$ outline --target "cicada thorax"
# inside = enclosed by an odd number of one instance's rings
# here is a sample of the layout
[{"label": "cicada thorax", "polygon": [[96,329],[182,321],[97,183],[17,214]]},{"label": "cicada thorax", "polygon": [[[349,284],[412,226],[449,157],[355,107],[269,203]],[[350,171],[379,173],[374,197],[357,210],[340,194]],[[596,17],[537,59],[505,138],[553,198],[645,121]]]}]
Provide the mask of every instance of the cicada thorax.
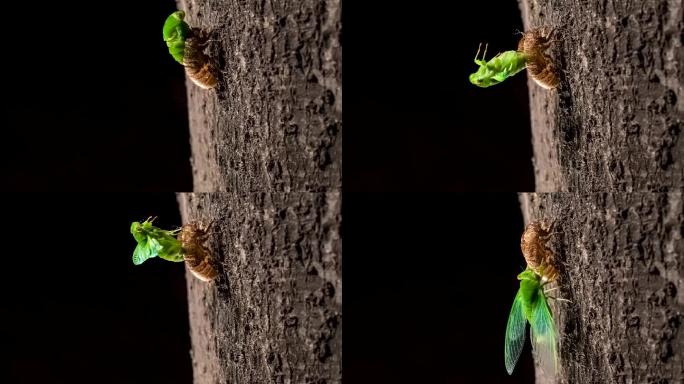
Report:
[{"label": "cicada thorax", "polygon": [[551,58],[546,53],[550,45],[553,40],[550,38],[553,33],[553,29],[546,27],[542,27],[533,29],[524,33],[518,44],[518,51],[524,53],[527,58],[527,62],[526,66],[530,76],[537,84],[546,89],[552,89],[557,87],[559,83],[558,75],[554,64]]},{"label": "cicada thorax", "polygon": [[553,252],[545,245],[551,235],[549,229],[544,227],[540,221],[533,221],[527,225],[521,237],[521,250],[529,268],[542,277],[545,281],[553,281],[558,277],[558,272],[554,265],[554,261]]},{"label": "cicada thorax", "polygon": [[217,83],[216,73],[215,68],[209,56],[204,53],[207,39],[201,31],[197,29],[192,29],[190,35],[185,41],[183,64],[187,75],[195,84],[202,88],[207,89],[215,87]]},{"label": "cicada thorax", "polygon": [[184,254],[185,263],[192,274],[201,280],[206,281],[210,281],[216,278],[218,274],[217,270],[214,264],[215,262],[211,252],[205,245],[209,235],[206,229],[201,228],[199,224],[193,222],[182,226],[177,236]]}]

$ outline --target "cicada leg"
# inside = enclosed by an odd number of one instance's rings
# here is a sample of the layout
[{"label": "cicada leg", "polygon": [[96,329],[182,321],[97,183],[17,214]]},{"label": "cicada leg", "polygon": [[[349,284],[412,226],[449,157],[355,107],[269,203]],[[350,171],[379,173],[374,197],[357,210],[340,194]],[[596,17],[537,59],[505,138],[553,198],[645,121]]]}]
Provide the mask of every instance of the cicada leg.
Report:
[{"label": "cicada leg", "polygon": [[217,220],[213,219],[201,230],[204,232],[208,234],[214,230],[214,226],[216,221]]},{"label": "cicada leg", "polygon": [[481,47],[481,43],[479,43],[477,53],[476,51],[476,55],[474,59],[474,62],[479,65],[479,61],[478,58]]},{"label": "cicada leg", "polygon": [[488,46],[488,43],[485,44],[485,47],[483,55],[481,60],[478,60],[478,58],[481,48],[481,43],[480,43],[475,57],[474,62],[479,65],[486,65],[486,63],[485,59]]},{"label": "cicada leg", "polygon": [[547,299],[555,300],[555,301],[571,303],[573,302],[571,300],[557,297],[550,296],[546,296]]}]

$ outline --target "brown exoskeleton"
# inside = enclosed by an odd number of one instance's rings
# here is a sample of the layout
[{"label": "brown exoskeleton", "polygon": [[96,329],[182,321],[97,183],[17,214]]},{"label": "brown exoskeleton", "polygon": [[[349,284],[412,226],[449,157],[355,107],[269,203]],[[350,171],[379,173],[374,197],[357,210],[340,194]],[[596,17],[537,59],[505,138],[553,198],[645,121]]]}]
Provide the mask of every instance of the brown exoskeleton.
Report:
[{"label": "brown exoskeleton", "polygon": [[213,222],[203,228],[196,222],[192,222],[182,226],[177,236],[177,240],[179,240],[184,254],[185,263],[192,274],[201,280],[206,281],[210,281],[216,278],[218,274],[213,256],[210,250],[204,245],[208,239],[209,235],[209,230],[212,226]]},{"label": "brown exoskeleton", "polygon": [[554,266],[554,259],[552,251],[545,245],[552,232],[553,224],[547,227],[538,221],[532,221],[527,226],[521,237],[521,250],[529,268],[542,277],[543,280],[550,282],[555,280],[558,276],[558,272]]},{"label": "brown exoskeleton", "polygon": [[517,51],[525,54],[527,58],[526,67],[530,76],[537,84],[546,89],[552,89],[557,87],[559,83],[558,75],[553,62],[546,52],[551,44],[555,40],[551,38],[555,31],[553,28],[546,26],[545,27],[535,28],[529,31],[525,32],[519,42]]},{"label": "brown exoskeleton", "polygon": [[204,89],[209,89],[215,87],[217,83],[216,74],[216,70],[209,56],[203,52],[209,40],[208,34],[197,28],[191,28],[189,36],[185,41],[185,54],[183,63],[187,75],[195,84]]}]

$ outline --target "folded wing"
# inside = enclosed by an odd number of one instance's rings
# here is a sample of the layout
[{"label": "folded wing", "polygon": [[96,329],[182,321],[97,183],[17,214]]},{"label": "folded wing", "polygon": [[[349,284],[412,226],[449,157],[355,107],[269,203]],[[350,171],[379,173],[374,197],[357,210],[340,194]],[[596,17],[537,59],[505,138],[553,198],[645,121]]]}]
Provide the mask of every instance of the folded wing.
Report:
[{"label": "folded wing", "polygon": [[557,336],[555,326],[546,298],[540,292],[540,297],[534,305],[530,322],[531,328],[531,335],[534,359],[537,363],[547,375],[554,377],[557,370]]},{"label": "folded wing", "polygon": [[525,339],[526,321],[523,311],[522,295],[519,289],[514,300],[508,320],[505,338],[505,363],[508,374],[512,374],[514,368],[518,360],[523,348]]}]

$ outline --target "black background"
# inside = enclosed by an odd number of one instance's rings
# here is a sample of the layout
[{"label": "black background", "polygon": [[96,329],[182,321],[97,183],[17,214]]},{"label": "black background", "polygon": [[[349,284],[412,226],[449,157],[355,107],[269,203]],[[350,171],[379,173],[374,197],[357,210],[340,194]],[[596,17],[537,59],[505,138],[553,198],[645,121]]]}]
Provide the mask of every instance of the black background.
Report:
[{"label": "black background", "polygon": [[152,258],[140,266],[133,266],[131,259],[135,242],[129,231],[131,221],[143,219],[157,214],[159,227],[173,228],[181,224],[175,197],[170,194],[123,195],[37,194],[3,195],[3,240],[1,328],[3,359],[0,383],[192,383],[186,290],[183,265]]},{"label": "black background", "polygon": [[369,194],[353,193],[344,195],[343,356],[344,381],[351,383],[532,383],[534,375],[531,353],[528,342],[513,375],[509,377],[504,366],[504,336],[507,319],[518,285],[516,275],[524,269],[525,263],[520,251],[520,236],[524,227],[516,194]]},{"label": "black background", "polygon": [[478,68],[473,61],[479,42],[489,42],[488,60],[499,52],[516,48],[519,37],[515,32],[523,29],[517,2],[511,0],[486,3],[474,1],[453,3],[405,3],[401,5],[393,1],[345,2],[343,12],[343,47],[344,190],[352,191],[532,191],[534,187],[527,87],[525,74],[520,74],[494,87],[481,89],[470,84],[467,76]]},{"label": "black background", "polygon": [[3,73],[2,134],[0,156],[2,189],[12,191],[185,191],[192,189],[187,111],[183,69],[170,56],[161,35],[164,19],[176,8],[174,2],[169,0],[117,3],[100,1],[80,2],[13,2],[3,5]]}]

